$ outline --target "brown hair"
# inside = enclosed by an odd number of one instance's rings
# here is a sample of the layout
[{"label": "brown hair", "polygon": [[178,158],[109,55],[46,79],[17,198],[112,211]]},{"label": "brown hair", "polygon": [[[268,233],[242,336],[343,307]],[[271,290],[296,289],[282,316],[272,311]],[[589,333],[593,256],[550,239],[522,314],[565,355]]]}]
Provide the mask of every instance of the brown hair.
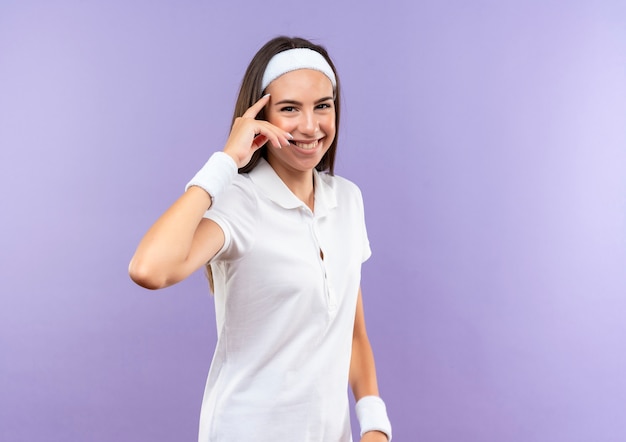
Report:
[{"label": "brown hair", "polygon": [[[325,48],[302,38],[281,36],[269,41],[258,51],[251,61],[244,75],[235,106],[233,120],[243,115],[246,111],[250,107],[263,96],[262,83],[263,75],[269,62],[273,56],[286,50],[298,48],[308,48],[320,53],[330,65],[337,79],[337,84],[335,90],[335,121],[336,133],[339,133],[340,101],[340,85],[336,69]],[[334,167],[337,145],[337,135],[331,145],[316,167],[317,171],[327,171],[331,176],[334,172]],[[239,169],[239,173],[247,173],[255,168],[261,157],[267,158],[267,147],[265,145],[254,153],[249,163],[243,167]],[[265,119],[264,110],[260,111],[256,118],[261,120]]]}]

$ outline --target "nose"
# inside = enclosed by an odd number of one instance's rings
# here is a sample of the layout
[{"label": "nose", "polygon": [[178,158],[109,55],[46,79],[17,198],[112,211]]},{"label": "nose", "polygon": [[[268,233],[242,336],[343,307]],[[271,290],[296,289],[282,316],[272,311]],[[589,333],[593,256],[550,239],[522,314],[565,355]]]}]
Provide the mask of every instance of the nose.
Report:
[{"label": "nose", "polygon": [[302,117],[300,123],[299,131],[304,135],[310,135],[312,136],[316,134],[319,128],[319,122],[317,117],[314,112],[310,111],[302,112]]}]

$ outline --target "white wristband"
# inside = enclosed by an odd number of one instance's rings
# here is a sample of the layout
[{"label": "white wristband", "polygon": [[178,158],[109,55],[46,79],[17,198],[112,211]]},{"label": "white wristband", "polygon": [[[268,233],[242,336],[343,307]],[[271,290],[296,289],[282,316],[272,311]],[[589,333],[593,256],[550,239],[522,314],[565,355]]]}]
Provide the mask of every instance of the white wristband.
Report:
[{"label": "white wristband", "polygon": [[213,153],[209,159],[186,186],[185,192],[192,186],[196,186],[201,188],[207,192],[210,196],[212,201],[230,185],[237,173],[238,169],[236,164],[232,157],[222,151]]},{"label": "white wristband", "polygon": [[363,396],[356,404],[355,409],[356,415],[360,425],[361,431],[360,433],[361,437],[368,431],[379,431],[385,433],[390,442],[392,438],[392,433],[390,421],[387,415],[385,403],[379,396]]}]

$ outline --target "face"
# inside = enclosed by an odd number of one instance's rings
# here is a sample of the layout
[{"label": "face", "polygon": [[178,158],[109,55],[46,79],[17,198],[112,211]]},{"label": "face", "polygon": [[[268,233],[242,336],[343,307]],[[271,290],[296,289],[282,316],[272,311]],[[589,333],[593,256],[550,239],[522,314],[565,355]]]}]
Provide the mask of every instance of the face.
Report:
[{"label": "face", "polygon": [[265,112],[267,121],[288,132],[294,137],[289,146],[278,149],[272,147],[268,149],[268,159],[270,163],[279,174],[284,171],[288,173],[311,172],[320,161],[331,145],[336,135],[335,120],[335,109],[333,97],[333,89],[331,81],[321,72],[308,69],[301,69],[284,74],[269,84],[266,90],[272,96]]}]

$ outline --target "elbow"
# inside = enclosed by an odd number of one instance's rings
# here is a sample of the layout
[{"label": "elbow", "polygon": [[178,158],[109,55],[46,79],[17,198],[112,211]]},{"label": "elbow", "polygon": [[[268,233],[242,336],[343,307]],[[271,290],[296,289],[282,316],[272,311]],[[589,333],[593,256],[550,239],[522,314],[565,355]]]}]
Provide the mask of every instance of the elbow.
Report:
[{"label": "elbow", "polygon": [[355,324],[353,331],[353,343],[369,343],[369,338],[365,326],[364,322],[360,321],[356,323]]},{"label": "elbow", "polygon": [[144,263],[134,258],[130,261],[128,272],[131,280],[141,287],[151,290],[156,290],[164,288],[168,286],[167,280],[163,277],[164,273],[159,271],[149,264]]}]

